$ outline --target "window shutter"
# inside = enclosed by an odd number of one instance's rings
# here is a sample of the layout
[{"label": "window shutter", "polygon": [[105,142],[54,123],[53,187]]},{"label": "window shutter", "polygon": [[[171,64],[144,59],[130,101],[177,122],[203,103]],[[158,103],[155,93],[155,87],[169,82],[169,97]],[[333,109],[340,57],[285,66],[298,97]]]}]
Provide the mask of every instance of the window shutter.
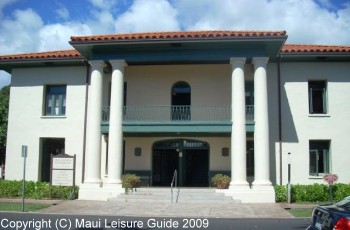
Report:
[{"label": "window shutter", "polygon": [[309,155],[310,153],[309,159],[310,157],[309,161],[310,159],[309,166],[309,171],[310,175],[318,175],[318,151],[316,150],[310,150]]},{"label": "window shutter", "polygon": [[323,88],[322,94],[323,106],[323,113],[325,113],[326,115],[327,111],[327,105],[326,101],[327,103],[326,98],[326,88]]},{"label": "window shutter", "polygon": [[330,172],[329,167],[329,151],[327,149],[323,149],[323,159],[324,171],[325,169],[324,173],[328,173]]},{"label": "window shutter", "polygon": [[314,89],[310,88],[309,89],[309,113],[312,114],[313,114],[313,95],[312,90]]}]

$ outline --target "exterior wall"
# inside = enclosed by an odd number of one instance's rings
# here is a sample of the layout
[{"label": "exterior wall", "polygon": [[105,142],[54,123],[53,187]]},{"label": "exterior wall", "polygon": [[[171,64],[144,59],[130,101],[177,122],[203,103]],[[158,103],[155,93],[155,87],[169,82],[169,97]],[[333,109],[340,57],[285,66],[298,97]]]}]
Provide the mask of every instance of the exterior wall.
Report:
[{"label": "exterior wall", "polygon": [[[127,105],[171,105],[171,91],[172,87],[176,82],[183,81],[187,82],[191,87],[191,105],[231,105],[231,66],[227,64],[228,65],[211,65],[169,65],[131,66],[127,66],[125,69],[125,80],[127,83]],[[246,80],[252,80],[253,71],[251,65],[246,65]],[[104,91],[104,104],[107,105],[108,99],[108,92]]]},{"label": "exterior wall", "polygon": [[[182,138],[185,139],[192,139],[207,142],[210,147],[209,152],[210,160],[210,164],[209,169],[214,171],[216,170],[231,171],[231,164],[230,157],[223,157],[221,153],[223,147],[230,147],[230,138],[221,137],[177,137],[129,137],[125,138],[125,154],[126,158],[125,163],[125,170],[152,170],[152,152],[153,144],[157,141]],[[134,156],[134,148],[139,146],[142,150],[142,156]]]},{"label": "exterior wall", "polygon": [[[283,166],[283,183],[287,184],[287,176],[288,152],[291,152],[291,163],[292,171],[291,182],[303,184],[322,183],[327,183],[320,177],[309,176],[309,140],[331,140],[330,153],[330,166],[331,173],[337,174],[339,178],[338,182],[346,183],[350,183],[349,171],[350,157],[348,143],[349,142],[348,133],[350,126],[348,120],[350,116],[350,84],[349,79],[350,67],[348,63],[284,63],[281,65],[282,87],[282,104]],[[310,115],[308,107],[308,80],[327,80],[328,115]]]},{"label": "exterior wall", "polygon": [[[41,153],[40,138],[65,138],[65,152],[70,155],[76,154],[77,159],[76,180],[77,185],[81,183],[83,143],[85,100],[86,86],[85,88],[86,71],[85,67],[52,67],[48,68],[37,68],[15,69],[12,72],[10,103],[8,127],[8,132],[6,160],[6,179],[22,179],[22,168],[20,166],[23,161],[21,157],[21,145],[28,145],[28,153],[26,175],[26,180],[39,180],[40,176],[41,160]],[[66,116],[62,117],[53,117],[43,116],[45,88],[46,84],[67,84],[66,95]]]},{"label": "exterior wall", "polygon": [[[350,183],[348,175],[348,166],[350,162],[350,156],[347,152],[347,131],[350,127],[346,119],[350,117],[349,93],[350,89],[349,77],[350,67],[347,63],[281,63],[282,145],[282,174],[283,184],[287,183],[287,168],[288,160],[287,153],[291,151],[292,175],[292,183],[308,184],[315,183],[324,183],[321,177],[309,176],[309,140],[331,140],[331,172],[339,175],[339,182]],[[6,179],[21,179],[22,174],[18,172],[18,163],[24,161],[21,157],[21,145],[28,145],[27,176],[28,180],[37,180],[40,176],[40,138],[65,138],[66,154],[77,154],[77,183],[81,183],[84,122],[85,90],[86,67],[52,67],[46,68],[14,69],[12,75],[12,81],[8,131]],[[130,66],[125,68],[125,80],[128,84],[127,95],[127,105],[171,105],[171,89],[174,83],[184,80],[190,84],[192,105],[231,105],[231,69],[230,65],[212,65],[180,65],[158,66]],[[270,175],[273,183],[279,183],[278,113],[278,93],[277,64],[271,62],[267,65],[270,135]],[[126,154],[125,169],[130,170],[152,170],[152,146],[155,141],[179,138],[177,137],[140,137],[125,137],[125,150]],[[46,84],[67,84],[67,108],[65,117],[43,117],[44,89]],[[313,116],[308,114],[308,80],[328,80],[328,107],[329,113],[325,116]],[[230,137],[180,137],[209,142],[210,148],[210,170],[231,170],[231,164],[230,157],[221,157],[221,151],[222,147],[230,147]],[[104,136],[102,144],[101,176],[105,174],[105,153],[107,148]],[[247,64],[245,71],[246,80],[253,80],[253,65]],[[136,157],[133,153],[135,147],[142,147],[142,157]],[[110,75],[105,75],[104,80],[104,88],[109,89]],[[104,90],[104,105],[108,104],[108,90]]]}]

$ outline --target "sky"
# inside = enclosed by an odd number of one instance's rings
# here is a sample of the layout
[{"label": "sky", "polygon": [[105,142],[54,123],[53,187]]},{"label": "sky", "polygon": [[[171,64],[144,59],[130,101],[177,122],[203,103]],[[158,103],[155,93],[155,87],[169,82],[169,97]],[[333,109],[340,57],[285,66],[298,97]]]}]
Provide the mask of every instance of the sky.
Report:
[{"label": "sky", "polygon": [[[0,55],[68,49],[73,49],[69,44],[70,36],[141,32],[173,31],[204,30],[286,30],[288,35],[287,43],[342,45],[350,45],[350,0],[0,0]],[[10,74],[0,70],[0,87],[10,84]]]}]

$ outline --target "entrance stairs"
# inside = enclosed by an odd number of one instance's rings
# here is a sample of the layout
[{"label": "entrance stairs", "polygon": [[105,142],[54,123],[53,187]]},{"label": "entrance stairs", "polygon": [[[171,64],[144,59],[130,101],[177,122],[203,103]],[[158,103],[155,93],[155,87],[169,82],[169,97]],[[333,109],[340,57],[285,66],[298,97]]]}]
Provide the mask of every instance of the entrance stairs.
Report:
[{"label": "entrance stairs", "polygon": [[[235,200],[230,197],[226,196],[222,193],[216,193],[215,188],[173,188],[173,203],[216,203],[220,204],[235,203],[241,203],[240,200]],[[109,198],[110,201],[142,203],[171,203],[172,201],[171,188],[159,188],[151,187],[153,188],[146,187],[148,188],[138,188],[132,192],[131,191],[127,194],[122,194],[115,198]]]}]

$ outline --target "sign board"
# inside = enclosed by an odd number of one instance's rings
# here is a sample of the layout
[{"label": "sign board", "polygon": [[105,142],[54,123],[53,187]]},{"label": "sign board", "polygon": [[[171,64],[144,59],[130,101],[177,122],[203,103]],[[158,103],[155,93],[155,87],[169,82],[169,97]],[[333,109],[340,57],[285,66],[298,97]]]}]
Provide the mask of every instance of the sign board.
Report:
[{"label": "sign board", "polygon": [[27,151],[28,147],[26,145],[22,145],[22,149],[21,154],[22,152],[22,158],[26,158],[27,156]]},{"label": "sign board", "polygon": [[63,186],[73,186],[73,170],[53,170],[52,173],[52,185]]},{"label": "sign board", "polygon": [[51,155],[51,185],[58,186],[75,186],[75,163],[76,159],[75,156],[76,155],[72,156],[65,154],[61,154],[57,155]]},{"label": "sign board", "polygon": [[74,158],[62,157],[53,157],[52,164],[52,168],[55,169],[69,169],[73,170],[74,168]]},{"label": "sign board", "polygon": [[327,183],[330,185],[334,185],[332,184],[338,180],[338,176],[335,174],[325,174],[323,177],[324,180],[328,182]]}]

